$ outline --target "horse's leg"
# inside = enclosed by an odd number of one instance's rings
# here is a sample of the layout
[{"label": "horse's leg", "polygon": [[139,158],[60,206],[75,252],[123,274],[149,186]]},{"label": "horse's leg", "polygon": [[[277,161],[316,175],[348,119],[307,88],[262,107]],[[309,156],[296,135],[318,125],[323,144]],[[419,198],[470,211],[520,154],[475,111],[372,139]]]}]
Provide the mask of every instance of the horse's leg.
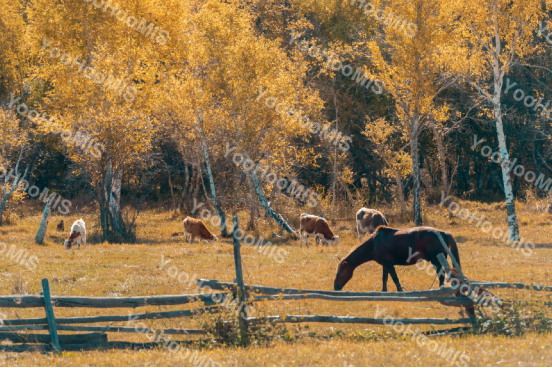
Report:
[{"label": "horse's leg", "polygon": [[445,271],[440,263],[437,258],[432,258],[434,259],[430,259],[430,261],[433,265],[436,272],[439,277],[439,287],[443,287],[445,280]]},{"label": "horse's leg", "polygon": [[438,257],[436,257],[429,259],[429,260],[433,266],[433,267],[438,276],[439,274],[439,287],[442,288],[445,284],[445,277],[446,273],[445,270],[437,258]]},{"label": "horse's leg", "polygon": [[382,292],[387,292],[387,288],[388,278],[389,273],[384,266],[383,270],[383,274],[382,279],[383,283]]},{"label": "horse's leg", "polygon": [[397,288],[397,291],[403,291],[403,289],[401,285],[397,275],[393,264],[389,263],[384,266],[387,270],[387,272],[391,275],[392,279],[395,284]]}]

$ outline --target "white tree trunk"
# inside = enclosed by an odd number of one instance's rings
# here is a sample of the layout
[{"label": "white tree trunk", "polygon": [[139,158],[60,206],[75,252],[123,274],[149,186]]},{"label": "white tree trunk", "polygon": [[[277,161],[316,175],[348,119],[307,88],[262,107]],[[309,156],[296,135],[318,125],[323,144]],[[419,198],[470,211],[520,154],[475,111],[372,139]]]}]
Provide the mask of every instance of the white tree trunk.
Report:
[{"label": "white tree trunk", "polygon": [[288,232],[293,234],[297,234],[297,232],[283,219],[281,215],[275,212],[268,204],[265,197],[259,180],[257,175],[256,168],[250,174],[253,180],[253,184],[258,198],[265,209],[268,213],[270,217],[274,219],[282,228]]},{"label": "white tree trunk", "polygon": [[122,177],[123,173],[121,169],[118,170],[117,170],[113,173],[112,184],[112,189],[113,201],[112,205],[113,205],[115,211],[119,212],[120,210],[121,189],[122,183]]},{"label": "white tree trunk", "polygon": [[[502,175],[506,200],[507,218],[508,226],[510,234],[510,241],[519,241],[520,237],[515,205],[515,199],[513,193],[509,171],[509,165],[501,165]],[[509,162],[509,155],[506,146],[506,141],[503,130],[501,111],[500,106],[495,106],[495,111],[497,134],[499,143],[499,147],[502,159],[502,162]],[[498,99],[500,102],[500,90],[498,93],[499,98]],[[497,94],[495,91],[495,97]]]},{"label": "white tree trunk", "polygon": [[[204,154],[206,162],[207,173],[210,185],[211,194],[211,198],[213,205],[219,216],[221,223],[221,237],[227,237],[227,231],[225,217],[223,212],[218,203],[216,199],[216,192],[214,184],[214,181],[211,169],[208,151],[205,135],[202,128],[200,126],[199,130],[202,137],[203,146],[204,150]],[[200,120],[200,124],[202,124],[202,120]],[[207,191],[205,194],[207,195]]]},{"label": "white tree trunk", "polygon": [[[496,126],[500,152],[501,153],[502,163],[509,163],[509,155],[507,150],[506,141],[503,130],[501,104],[501,93],[503,84],[503,80],[507,65],[502,65],[500,64],[509,61],[501,60],[501,42],[499,28],[499,16],[500,8],[495,0],[492,5],[493,17],[494,39],[495,47],[492,56],[494,80],[494,93],[493,100],[496,122]],[[507,219],[510,236],[510,241],[519,241],[520,238],[514,199],[510,177],[509,175],[510,165],[501,164],[502,175],[506,200],[507,215]],[[514,44],[509,47],[515,47]]]}]

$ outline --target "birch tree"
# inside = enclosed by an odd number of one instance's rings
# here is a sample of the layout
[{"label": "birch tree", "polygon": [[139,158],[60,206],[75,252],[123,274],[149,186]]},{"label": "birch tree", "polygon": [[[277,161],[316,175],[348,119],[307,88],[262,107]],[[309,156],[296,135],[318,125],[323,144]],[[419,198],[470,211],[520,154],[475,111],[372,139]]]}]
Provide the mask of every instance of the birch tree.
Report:
[{"label": "birch tree", "polygon": [[[505,1],[501,0],[476,0],[463,3],[462,20],[459,24],[464,25],[469,41],[478,46],[478,58],[474,58],[474,63],[472,67],[470,83],[483,97],[488,102],[494,116],[496,131],[501,159],[501,170],[506,203],[508,227],[511,241],[519,241],[520,237],[510,173],[512,169],[503,124],[502,91],[505,76],[516,63],[533,53],[538,45],[535,46],[533,30],[541,29],[541,20],[545,14],[542,10],[542,1],[534,0]],[[542,99],[533,106],[536,111]]]},{"label": "birch tree", "polygon": [[413,203],[414,221],[417,227],[422,225],[421,195],[418,142],[421,131],[426,128],[429,117],[434,116],[444,121],[447,114],[446,106],[436,106],[435,99],[440,93],[458,80],[457,76],[463,69],[462,47],[458,43],[454,24],[456,15],[454,1],[438,0],[416,0],[409,2],[395,2],[390,8],[396,15],[408,20],[415,25],[416,31],[411,39],[398,27],[387,27],[381,41],[367,41],[367,47],[375,67],[374,71],[366,70],[370,74],[374,74],[384,82],[384,89],[394,99],[396,116],[409,140],[413,178]]},{"label": "birch tree", "polygon": [[[201,116],[201,126],[206,142],[216,142],[222,146],[212,148],[210,153],[219,152],[228,144],[234,152],[245,156],[254,163],[253,167],[269,167],[274,162],[285,163],[288,167],[301,160],[306,161],[307,154],[293,144],[294,139],[305,136],[307,131],[299,125],[299,108],[306,105],[305,112],[321,109],[321,101],[314,92],[305,86],[306,65],[296,65],[280,47],[280,41],[271,41],[256,33],[254,26],[254,17],[238,4],[214,1],[210,0],[199,6],[183,26],[188,38],[181,40],[180,51],[187,61],[167,79],[168,86],[178,86],[173,89],[168,104],[172,110],[180,115],[183,133],[191,134],[184,129],[195,130],[197,115]],[[276,222],[291,232],[295,232],[280,215],[274,212],[266,200],[261,179],[255,170],[243,170],[252,180],[250,190],[257,198],[251,197],[251,203],[259,201]],[[269,98],[276,102],[271,106],[264,103]],[[185,111],[177,110],[183,105],[190,107]],[[226,158],[228,166],[232,164],[232,156]],[[211,198],[215,198],[213,185],[211,185]],[[286,107],[286,113],[282,113],[280,106]],[[294,104],[297,109],[289,111]],[[210,174],[210,183],[214,178]]]}]

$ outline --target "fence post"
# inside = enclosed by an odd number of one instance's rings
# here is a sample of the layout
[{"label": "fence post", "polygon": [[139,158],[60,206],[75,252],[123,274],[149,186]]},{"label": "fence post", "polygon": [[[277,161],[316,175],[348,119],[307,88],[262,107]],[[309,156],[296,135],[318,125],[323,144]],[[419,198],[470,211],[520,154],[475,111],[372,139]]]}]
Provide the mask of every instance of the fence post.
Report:
[{"label": "fence post", "polygon": [[437,258],[447,275],[450,280],[451,276],[451,272],[446,270],[451,269],[452,269],[449,264],[444,255],[440,253],[440,254],[437,255]]},{"label": "fence post", "polygon": [[[447,269],[453,270],[452,269],[447,261],[445,256],[442,253],[437,255],[438,260],[446,273]],[[469,306],[464,306],[470,320],[475,321],[475,305]],[[471,285],[468,283],[469,288],[467,294],[470,299],[475,295],[475,291],[471,290]],[[463,280],[461,281],[466,282],[467,280],[458,267],[458,270]],[[460,293],[461,288],[461,284],[459,280],[457,293]],[[450,279],[451,277],[451,273],[450,270],[447,274]],[[451,254],[451,260],[455,261],[454,257]],[[439,236],[440,240],[442,238]]]},{"label": "fence post", "polygon": [[[441,264],[445,271],[448,269],[452,269],[447,261],[445,256],[442,254],[438,254],[437,257],[438,260]],[[471,298],[475,295],[475,291],[471,290],[471,285],[467,284],[470,286],[467,297]],[[463,278],[462,282],[467,280],[463,274],[461,274],[461,278],[462,276]],[[451,279],[451,272],[448,272],[447,276]],[[457,287],[460,287],[460,283],[459,286]]]},{"label": "fence post", "polygon": [[[460,266],[455,258],[450,251],[448,247],[444,241],[439,231],[435,231],[443,247],[448,255],[450,256],[452,263],[459,273],[463,280],[467,280],[463,273]],[[446,257],[445,260],[446,262]]]},{"label": "fence post", "polygon": [[42,279],[43,294],[45,307],[46,317],[47,318],[51,341],[54,348],[57,353],[60,353],[60,347],[56,324],[52,306],[49,286],[48,279]]},{"label": "fence post", "polygon": [[[247,321],[244,319],[247,317],[246,312],[246,301],[247,299],[244,288],[243,273],[242,268],[240,247],[241,247],[237,234],[239,227],[238,221],[238,217],[236,214],[233,219],[233,236],[234,254],[234,258],[236,270],[236,282],[238,286],[238,310],[237,310],[239,322],[240,336],[242,345],[247,345],[248,341],[248,330]],[[239,315],[240,309],[243,305],[243,311],[242,311],[244,318]]]},{"label": "fence post", "polygon": [[44,210],[43,215],[39,229],[35,238],[36,243],[40,245],[42,245],[46,234],[49,221],[51,213],[51,209],[50,206],[53,201],[53,197],[51,200],[47,202]]}]

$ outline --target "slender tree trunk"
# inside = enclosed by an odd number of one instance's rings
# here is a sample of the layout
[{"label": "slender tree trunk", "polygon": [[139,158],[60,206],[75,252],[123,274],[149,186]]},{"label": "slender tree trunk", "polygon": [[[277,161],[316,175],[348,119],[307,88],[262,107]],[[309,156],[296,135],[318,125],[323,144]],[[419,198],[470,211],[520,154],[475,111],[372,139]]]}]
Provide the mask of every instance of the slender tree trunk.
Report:
[{"label": "slender tree trunk", "polygon": [[259,181],[256,170],[255,168],[250,174],[253,180],[253,184],[257,193],[257,195],[261,203],[265,208],[271,218],[272,218],[285,230],[293,234],[297,234],[295,230],[282,218],[282,216],[274,212],[270,206],[268,205]]},{"label": "slender tree trunk", "polygon": [[[193,198],[195,198],[197,199],[199,191],[200,185],[200,177],[202,176],[201,171],[201,167],[200,169],[199,163],[196,163],[196,180],[194,189]],[[193,199],[191,199],[190,201],[192,204]]]},{"label": "slender tree trunk", "polygon": [[426,189],[431,190],[431,188],[432,188],[430,183],[426,177],[422,166],[420,169],[420,176],[423,183],[426,188]]},{"label": "slender tree trunk", "polygon": [[50,206],[52,200],[51,200],[47,202],[44,210],[43,215],[39,229],[35,238],[36,243],[40,245],[42,245],[46,234],[49,221],[51,213]]},{"label": "slender tree trunk", "polygon": [[[508,226],[510,233],[510,241],[519,241],[520,237],[515,205],[515,199],[513,194],[511,181],[509,173],[509,170],[503,167],[506,165],[501,165],[503,183],[506,200],[507,216]],[[503,162],[509,162],[509,155],[506,146],[505,138],[502,127],[502,121],[497,119],[496,124],[500,150]]]},{"label": "slender tree trunk", "polygon": [[[120,200],[120,185],[122,174],[122,170],[117,170],[114,176],[111,162],[108,162],[106,172],[104,186],[104,197],[106,204],[104,208],[106,219],[106,229],[111,228],[115,232],[108,231],[109,241],[121,241],[133,243],[136,239],[135,232],[131,225],[127,225],[124,221],[121,213],[119,200]],[[119,186],[119,187],[113,188],[113,184]],[[117,238],[111,237],[116,234]]]},{"label": "slender tree trunk", "polygon": [[246,175],[246,179],[249,187],[251,201],[250,206],[250,218],[247,230],[252,230],[255,228],[256,210],[256,205],[254,202],[256,197],[255,193],[255,189],[253,185],[251,177],[248,175]]},{"label": "slender tree trunk", "polygon": [[[444,198],[448,197],[450,193],[450,188],[449,186],[446,165],[446,159],[442,136],[441,135],[432,120],[432,127],[435,139],[436,139],[438,151],[440,165],[443,187]],[[443,206],[448,206],[448,203],[444,203]]]},{"label": "slender tree trunk", "polygon": [[[191,204],[192,206],[194,194],[196,191],[195,189],[197,185],[197,170],[194,169],[196,165],[192,162],[191,165],[191,178],[188,190],[187,192],[186,201],[188,208]],[[197,193],[195,195],[197,198]]]},{"label": "slender tree trunk", "polygon": [[183,198],[186,192],[187,195],[188,191],[188,185],[190,180],[189,180],[190,178],[188,165],[189,164],[185,163],[185,180],[183,188],[182,196]]},{"label": "slender tree trunk", "polygon": [[[279,191],[276,184],[274,184],[271,192],[270,197],[269,205],[276,211],[277,211],[276,207]],[[270,217],[267,210],[266,212],[265,210],[265,218],[269,218]]]},{"label": "slender tree trunk", "polygon": [[[503,164],[501,167],[503,183],[503,188],[506,199],[507,219],[510,236],[510,241],[519,241],[520,237],[515,205],[515,199],[513,194],[511,181],[509,173],[510,171],[508,165]],[[494,109],[495,111],[496,125],[499,147],[503,163],[510,163],[509,154],[506,145],[506,141],[503,130],[501,106],[500,107],[501,91],[495,82],[495,87],[494,100],[495,104]],[[500,87],[503,85],[500,82]]]},{"label": "slender tree trunk", "polygon": [[109,163],[108,163],[104,179],[102,183],[100,183],[100,194],[99,205],[100,211],[101,223],[103,234],[103,240],[108,242],[111,238],[111,228],[109,218],[109,198],[108,194],[111,190],[111,167]]},{"label": "slender tree trunk", "polygon": [[[218,204],[216,197],[216,194],[213,177],[209,160],[209,156],[207,146],[206,139],[202,128],[200,126],[199,130],[202,137],[204,152],[206,163],[207,172],[209,180],[211,192],[211,196],[212,202],[219,216],[221,223],[221,237],[228,237],[226,226],[225,216],[222,210]],[[202,120],[200,120],[200,124],[202,124]]]},{"label": "slender tree trunk", "polygon": [[184,183],[182,189],[182,193],[180,201],[180,205],[185,207],[186,205],[187,207],[187,198],[189,193],[190,175],[189,169],[188,167],[188,163],[184,158],[185,157],[183,152],[181,150],[181,154],[183,158],[184,165]]},{"label": "slender tree trunk", "polygon": [[171,196],[173,204],[173,212],[176,213],[176,202],[173,189],[173,185],[172,185],[170,168],[167,165],[168,176],[168,180],[171,193]]},{"label": "slender tree trunk", "polygon": [[506,55],[502,56],[500,54],[502,49],[501,42],[499,35],[499,27],[500,9],[496,0],[492,3],[493,19],[493,26],[495,31],[494,42],[494,52],[492,55],[494,82],[494,87],[493,102],[496,121],[496,125],[498,140],[502,161],[501,167],[505,197],[506,197],[507,219],[510,236],[510,241],[519,241],[520,237],[515,206],[515,203],[509,171],[510,161],[503,129],[501,105],[501,97],[504,74],[507,67],[501,63],[508,63]]},{"label": "slender tree trunk", "polygon": [[393,173],[397,184],[397,187],[399,198],[401,208],[401,212],[404,212],[406,209],[406,207],[404,195],[404,191],[402,183],[402,179],[400,173],[394,169]]},{"label": "slender tree trunk", "polygon": [[420,177],[419,158],[418,149],[417,124],[417,120],[413,126],[413,130],[414,132],[411,141],[412,162],[413,184],[413,202],[414,222],[416,226],[422,226],[421,199],[420,190],[421,192],[420,183]]},{"label": "slender tree trunk", "polygon": [[123,173],[121,169],[114,171],[113,177],[112,181],[113,180],[111,192],[113,198],[113,202],[112,205],[114,209],[116,212],[120,212],[121,189],[122,177]]}]

